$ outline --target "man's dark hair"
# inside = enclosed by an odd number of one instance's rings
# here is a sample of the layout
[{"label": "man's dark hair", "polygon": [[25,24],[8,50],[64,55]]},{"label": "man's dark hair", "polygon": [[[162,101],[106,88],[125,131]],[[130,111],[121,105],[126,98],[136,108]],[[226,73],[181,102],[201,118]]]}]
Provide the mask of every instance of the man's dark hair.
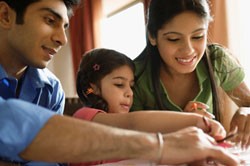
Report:
[{"label": "man's dark hair", "polygon": [[[39,2],[41,0],[0,0],[0,2],[3,1],[7,3],[14,11],[15,9],[16,15],[16,22],[17,24],[21,24],[23,23],[23,19],[25,11],[26,11],[27,7],[33,3]],[[71,16],[73,12],[73,7],[79,5],[81,0],[62,0],[67,8],[68,10],[68,15]]]}]

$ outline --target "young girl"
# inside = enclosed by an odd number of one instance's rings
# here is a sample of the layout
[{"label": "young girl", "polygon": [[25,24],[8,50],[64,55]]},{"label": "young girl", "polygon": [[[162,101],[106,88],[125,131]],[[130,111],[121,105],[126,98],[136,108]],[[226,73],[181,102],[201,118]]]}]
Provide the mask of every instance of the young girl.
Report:
[{"label": "young girl", "polygon": [[209,24],[212,18],[210,14],[208,0],[151,0],[148,16],[147,27],[147,45],[141,54],[135,59],[136,69],[136,83],[134,89],[134,102],[131,111],[144,110],[171,110],[181,112],[185,112],[185,107],[192,107],[188,101],[198,101],[205,103],[209,106],[208,110],[215,115],[218,121],[230,113],[221,105],[218,88],[222,89],[235,103],[239,108],[232,118],[231,124],[231,130],[237,127],[238,129],[237,141],[242,143],[243,148],[247,148],[250,144],[250,116],[249,112],[250,100],[250,90],[244,82],[244,70],[237,61],[226,48],[217,44],[207,43]]},{"label": "young girl", "polygon": [[[219,139],[225,137],[225,130],[219,123],[213,120],[205,118],[199,115],[191,113],[182,113],[162,111],[144,111],[128,113],[133,102],[133,93],[132,88],[134,85],[134,66],[133,61],[123,54],[113,50],[105,49],[95,49],[88,52],[83,56],[77,76],[77,92],[85,107],[77,111],[73,116],[81,119],[88,120],[116,127],[143,131],[168,133],[190,126],[196,126],[208,133],[216,139]],[[113,161],[98,161],[98,162],[75,164],[70,165],[90,165],[104,163]]]}]

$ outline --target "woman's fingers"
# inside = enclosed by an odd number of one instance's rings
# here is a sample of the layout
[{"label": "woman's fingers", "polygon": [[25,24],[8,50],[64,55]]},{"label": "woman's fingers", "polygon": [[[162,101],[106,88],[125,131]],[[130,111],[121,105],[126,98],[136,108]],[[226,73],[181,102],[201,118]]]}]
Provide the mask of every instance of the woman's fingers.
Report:
[{"label": "woman's fingers", "polygon": [[197,113],[201,115],[206,116],[208,118],[213,119],[216,117],[211,113],[206,110],[209,109],[209,106],[204,103],[195,101],[191,101],[189,102],[188,103],[184,109],[184,112],[190,112]]}]

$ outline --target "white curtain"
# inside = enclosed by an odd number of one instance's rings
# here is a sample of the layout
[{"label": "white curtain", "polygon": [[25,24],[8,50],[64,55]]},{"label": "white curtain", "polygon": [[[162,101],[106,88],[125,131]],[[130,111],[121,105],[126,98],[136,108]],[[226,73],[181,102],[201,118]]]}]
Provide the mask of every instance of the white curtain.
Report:
[{"label": "white curtain", "polygon": [[246,74],[245,81],[248,85],[250,88],[250,75],[249,56],[250,56],[249,52],[249,48],[250,28],[250,18],[249,20],[250,14],[250,8],[249,10],[250,5],[250,1],[248,0],[236,0],[238,1],[232,0],[227,0],[227,6],[228,10],[227,15],[228,13],[228,20],[229,40],[229,46],[230,50],[232,50],[233,54],[239,59],[241,64],[244,68]]}]

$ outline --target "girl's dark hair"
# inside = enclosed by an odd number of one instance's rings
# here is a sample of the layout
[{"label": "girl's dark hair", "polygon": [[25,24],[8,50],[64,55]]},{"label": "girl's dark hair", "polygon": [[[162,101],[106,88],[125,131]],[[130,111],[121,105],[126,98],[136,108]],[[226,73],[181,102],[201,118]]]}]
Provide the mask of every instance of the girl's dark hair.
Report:
[{"label": "girl's dark hair", "polygon": [[131,68],[132,71],[135,72],[135,67],[133,61],[125,55],[117,51],[103,48],[98,48],[100,49],[94,49],[90,51],[85,53],[82,58],[77,75],[76,88],[77,86],[77,93],[79,97],[85,106],[90,106],[88,107],[100,109],[105,111],[108,112],[108,105],[107,103],[102,97],[90,92],[91,87],[90,84],[94,84],[97,88],[101,89],[100,84],[101,80],[107,75],[111,73],[112,71],[125,65]]},{"label": "girl's dark hair", "polygon": [[[41,1],[42,0],[0,0],[5,2],[14,10],[15,10],[17,16],[16,17],[16,23],[19,24],[23,24],[24,19],[23,21],[24,14],[28,6],[34,3]],[[73,11],[73,8],[79,5],[81,1],[79,0],[62,0],[67,8],[68,10],[68,14],[69,16],[72,15]]]},{"label": "girl's dark hair", "polygon": [[[212,20],[210,13],[209,6],[207,0],[151,0],[148,11],[147,20],[147,31],[153,38],[157,38],[157,33],[165,24],[169,22],[177,15],[181,13],[186,11],[190,11],[195,13],[203,19],[210,21]],[[138,71],[135,80],[137,80],[140,76],[145,70],[147,63],[151,61],[151,68],[152,72],[151,74],[153,86],[155,93],[154,93],[157,104],[159,109],[169,109],[165,108],[160,95],[160,81],[159,77],[160,71],[160,64],[163,63],[159,52],[157,46],[152,46],[147,36],[147,45],[140,55],[134,60],[144,63],[144,67],[142,67],[142,70]],[[207,51],[203,57],[203,59],[209,71],[209,76],[212,83],[213,99],[213,111],[218,121],[220,117],[219,114],[219,103],[217,102],[218,94],[211,63],[209,58],[209,54]]]}]

